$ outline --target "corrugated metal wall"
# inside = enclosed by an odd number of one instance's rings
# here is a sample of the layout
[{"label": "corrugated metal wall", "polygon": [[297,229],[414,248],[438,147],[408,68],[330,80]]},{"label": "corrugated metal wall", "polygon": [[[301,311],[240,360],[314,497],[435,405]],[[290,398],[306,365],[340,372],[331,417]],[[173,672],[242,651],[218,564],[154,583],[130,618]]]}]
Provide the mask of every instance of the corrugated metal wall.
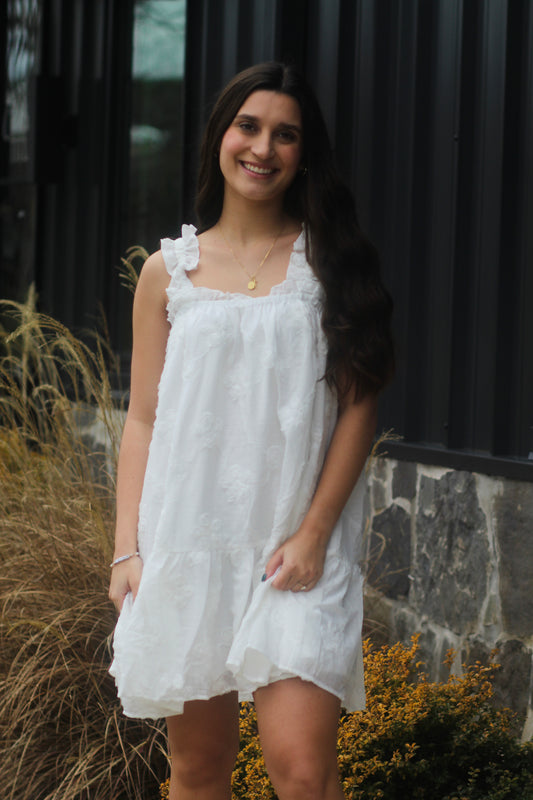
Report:
[{"label": "corrugated metal wall", "polygon": [[129,302],[112,274],[123,248],[122,229],[129,156],[128,143],[129,124],[128,83],[130,78],[132,13],[129,3],[117,3],[112,0],[43,0],[43,49],[41,70],[35,82],[37,114],[32,124],[36,141],[36,170],[32,180],[39,188],[37,235],[38,249],[35,266],[35,278],[43,308],[57,316],[67,325],[78,328],[93,324],[100,304],[104,305],[112,330],[118,315],[130,315]]},{"label": "corrugated metal wall", "polygon": [[216,90],[239,69],[267,58],[289,58],[304,70],[317,92],[328,123],[340,165],[357,195],[361,221],[381,249],[384,277],[396,302],[395,328],[399,357],[398,377],[382,402],[382,425],[403,436],[405,444],[388,447],[396,455],[533,478],[533,464],[525,461],[533,448],[533,250],[533,3],[526,0],[309,0],[197,0],[189,5],[187,73],[187,152],[185,192],[192,207],[197,140]]}]

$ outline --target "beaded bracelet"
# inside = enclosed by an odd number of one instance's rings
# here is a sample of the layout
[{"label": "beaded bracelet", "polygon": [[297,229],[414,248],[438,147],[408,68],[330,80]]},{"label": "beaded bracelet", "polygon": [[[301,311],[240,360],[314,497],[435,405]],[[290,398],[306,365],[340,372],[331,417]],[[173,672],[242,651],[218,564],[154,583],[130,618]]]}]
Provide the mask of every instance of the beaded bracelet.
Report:
[{"label": "beaded bracelet", "polygon": [[140,556],[140,553],[138,551],[116,558],[114,561],[113,560],[109,566],[112,568],[120,563],[125,561],[133,557]]}]

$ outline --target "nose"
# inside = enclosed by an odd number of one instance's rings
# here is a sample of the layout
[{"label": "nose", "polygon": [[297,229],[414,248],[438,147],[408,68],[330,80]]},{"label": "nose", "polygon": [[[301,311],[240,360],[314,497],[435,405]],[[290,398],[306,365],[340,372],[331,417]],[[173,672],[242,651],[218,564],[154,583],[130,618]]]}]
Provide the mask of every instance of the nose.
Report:
[{"label": "nose", "polygon": [[272,155],[273,151],[272,141],[269,132],[265,131],[257,136],[254,140],[251,150],[257,157],[264,160],[269,158]]}]

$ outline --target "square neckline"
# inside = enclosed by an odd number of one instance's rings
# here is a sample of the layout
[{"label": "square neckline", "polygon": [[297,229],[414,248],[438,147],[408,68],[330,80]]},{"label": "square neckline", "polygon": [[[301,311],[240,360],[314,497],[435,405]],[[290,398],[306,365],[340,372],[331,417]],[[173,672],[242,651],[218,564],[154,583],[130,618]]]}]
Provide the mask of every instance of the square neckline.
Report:
[{"label": "square neckline", "polygon": [[197,268],[200,260],[200,245],[198,239],[198,233],[193,233],[196,239],[197,251],[197,256],[195,265],[183,270],[184,276],[191,290],[206,294],[209,293],[222,297],[246,298],[255,301],[268,298],[276,294],[289,282],[294,265],[295,254],[297,251],[297,245],[304,236],[304,228],[302,224],[302,228],[292,245],[287,267],[285,278],[271,287],[268,293],[264,294],[248,294],[244,292],[231,292],[218,289],[203,285],[194,285],[188,273]]}]

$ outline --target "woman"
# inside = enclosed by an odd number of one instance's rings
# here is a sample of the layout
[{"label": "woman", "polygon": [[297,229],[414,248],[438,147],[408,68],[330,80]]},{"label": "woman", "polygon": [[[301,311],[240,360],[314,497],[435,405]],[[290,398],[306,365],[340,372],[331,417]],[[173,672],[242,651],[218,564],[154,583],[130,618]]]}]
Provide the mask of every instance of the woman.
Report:
[{"label": "woman", "polygon": [[389,325],[392,302],[380,283],[376,254],[357,226],[352,196],[336,175],[324,121],[311,90],[291,67],[268,62],[238,74],[221,94],[208,123],[202,149],[197,204],[199,231],[184,225],[181,239],[165,241],[143,266],[134,302],[131,399],[119,458],[116,543],[109,595],[121,613],[115,634],[112,668],[126,715],[167,718],[171,759],[170,800],[231,798],[230,781],[238,746],[238,698],[254,697],[267,770],[280,800],[343,798],[336,766],[336,735],[340,706],[355,710],[365,705],[361,666],[362,578],[357,565],[363,484],[358,481],[375,432],[376,396],[393,371]]}]

